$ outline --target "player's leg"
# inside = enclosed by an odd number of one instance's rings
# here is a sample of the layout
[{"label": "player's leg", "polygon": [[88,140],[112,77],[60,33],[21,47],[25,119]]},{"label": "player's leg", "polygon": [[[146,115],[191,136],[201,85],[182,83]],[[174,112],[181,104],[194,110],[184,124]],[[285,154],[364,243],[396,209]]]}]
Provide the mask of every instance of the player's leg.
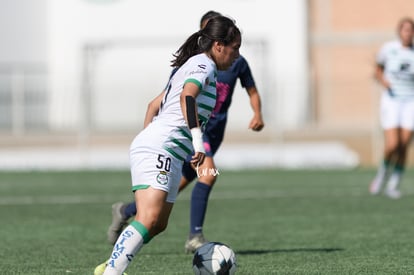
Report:
[{"label": "player's leg", "polygon": [[[170,155],[168,152],[160,150],[153,153],[149,153],[146,148],[141,151],[139,139],[135,139],[131,147],[130,159],[131,167],[132,190],[133,190],[137,209],[140,209],[134,219],[122,232],[115,244],[110,258],[106,263],[105,275],[122,274],[140,248],[154,236],[165,230],[174,203],[178,193],[179,181],[181,176],[182,162]],[[160,158],[163,160],[160,168]]]},{"label": "player's leg", "polygon": [[149,187],[146,189],[142,189],[135,191],[135,196],[138,209],[142,209],[136,216],[134,220],[123,230],[115,244],[110,259],[108,260],[104,275],[111,275],[122,274],[143,245],[149,242],[151,238],[164,231],[167,226],[169,217],[174,203],[166,202],[166,200],[168,193],[164,191]]},{"label": "player's leg", "polygon": [[387,183],[387,186],[385,190],[385,193],[388,197],[396,199],[401,197],[401,193],[399,187],[401,180],[405,167],[408,149],[413,136],[414,124],[414,101],[409,101],[402,103],[399,107],[400,123],[400,127],[398,135],[398,145],[395,156],[395,164],[394,169]]},{"label": "player's leg", "polygon": [[401,193],[399,187],[405,167],[407,153],[408,151],[409,145],[413,135],[413,131],[406,129],[400,129],[400,140],[397,153],[396,163],[393,171],[387,183],[385,193],[388,197],[396,199],[401,197]]},{"label": "player's leg", "polygon": [[204,243],[208,241],[204,238],[203,231],[204,220],[206,214],[208,201],[211,190],[216,181],[219,172],[216,167],[214,162],[213,157],[221,145],[224,135],[226,124],[226,116],[222,117],[216,114],[216,116],[210,118],[203,136],[204,146],[206,153],[206,157],[203,164],[197,168],[195,170],[198,180],[194,186],[192,192],[190,210],[190,229],[189,236],[185,243],[185,252],[193,252]]},{"label": "player's leg", "polygon": [[379,166],[375,177],[371,183],[370,188],[370,193],[374,195],[379,194],[384,183],[387,177],[388,171],[389,171],[395,157],[396,152],[397,152],[399,136],[399,131],[396,127],[392,129],[388,129],[384,131],[384,151],[382,163]]},{"label": "player's leg", "polygon": [[[126,269],[134,256],[140,249],[145,244],[153,237],[163,231],[167,226],[169,217],[178,192],[179,181],[181,176],[182,162],[175,159],[166,152],[158,153],[149,153],[136,150],[131,155],[131,167],[132,189],[134,192],[136,207],[138,210],[134,220],[124,229],[116,242],[111,256],[107,263],[104,275],[121,274]],[[159,167],[159,158],[164,159],[162,167]]]},{"label": "player's leg", "polygon": [[199,246],[208,241],[204,238],[203,231],[203,226],[207,208],[210,192],[215,182],[218,175],[218,171],[215,165],[212,157],[206,156],[203,164],[197,167],[196,171],[199,176],[198,180],[193,189],[191,198],[190,221],[190,229],[189,236],[185,244],[185,250],[187,253],[194,252]]},{"label": "player's leg", "polygon": [[[110,244],[114,245],[120,234],[124,228],[127,224],[128,220],[136,215],[137,211],[136,204],[135,202],[126,203],[118,202],[112,205],[112,222],[108,228],[107,233],[107,239]],[[182,176],[180,182],[179,188],[179,192],[183,190],[193,180],[197,177],[196,173],[189,163],[185,161],[182,170]]]},{"label": "player's leg", "polygon": [[180,182],[179,188],[179,192],[180,192],[188,186],[197,176],[197,175],[194,169],[188,161],[186,161],[183,163],[182,172],[182,176]]},{"label": "player's leg", "polygon": [[136,214],[136,207],[135,202],[128,203],[118,202],[112,205],[112,221],[110,225],[107,230],[107,239],[110,244],[114,245],[120,234],[128,222],[128,220]]},{"label": "player's leg", "polygon": [[371,194],[375,195],[380,193],[383,185],[386,179],[389,170],[392,165],[394,156],[397,149],[399,137],[399,132],[398,128],[400,123],[399,108],[398,102],[392,99],[388,94],[384,93],[381,98],[380,119],[382,128],[384,129],[384,145],[383,158],[378,168],[375,176],[370,185],[369,190]]}]

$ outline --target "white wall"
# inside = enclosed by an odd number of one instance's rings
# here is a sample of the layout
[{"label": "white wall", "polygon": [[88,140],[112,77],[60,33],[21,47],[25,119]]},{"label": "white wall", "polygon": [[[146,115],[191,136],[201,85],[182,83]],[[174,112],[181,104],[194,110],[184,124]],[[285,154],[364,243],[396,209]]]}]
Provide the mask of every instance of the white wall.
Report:
[{"label": "white wall", "polygon": [[[188,0],[166,1],[155,0],[146,2],[131,0],[48,0],[49,17],[48,22],[48,57],[50,77],[50,123],[56,129],[78,128],[83,119],[82,104],[86,99],[82,96],[84,69],[84,45],[92,45],[94,50],[88,60],[92,94],[97,98],[92,98],[94,122],[104,128],[112,121],[126,122],[120,128],[136,123],[141,123],[147,101],[161,91],[168,77],[172,55],[190,34],[197,31],[200,17],[208,10],[215,10],[234,18],[243,33],[243,43],[241,53],[246,56],[251,66],[264,102],[265,119],[269,127],[298,127],[306,120],[308,87],[307,82],[308,77],[306,0],[275,1],[257,0],[211,0],[208,5]],[[233,102],[230,114],[229,130],[246,129],[250,115],[246,110],[249,105],[246,95],[243,100]],[[266,53],[256,51],[265,49]]]},{"label": "white wall", "polygon": [[29,1],[25,0],[0,0],[0,35],[1,39],[0,48],[0,63],[5,63],[9,64],[14,63],[20,64],[25,63],[42,63],[46,61],[46,39],[47,35],[46,30],[47,9],[46,0]]}]

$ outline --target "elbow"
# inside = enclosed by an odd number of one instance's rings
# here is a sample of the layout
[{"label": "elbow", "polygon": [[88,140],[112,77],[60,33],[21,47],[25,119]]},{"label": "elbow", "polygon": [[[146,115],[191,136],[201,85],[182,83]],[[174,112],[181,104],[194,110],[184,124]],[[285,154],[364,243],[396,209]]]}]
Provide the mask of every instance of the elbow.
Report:
[{"label": "elbow", "polygon": [[180,100],[183,102],[185,102],[187,97],[190,97],[188,96],[195,98],[193,95],[184,91],[180,94]]}]

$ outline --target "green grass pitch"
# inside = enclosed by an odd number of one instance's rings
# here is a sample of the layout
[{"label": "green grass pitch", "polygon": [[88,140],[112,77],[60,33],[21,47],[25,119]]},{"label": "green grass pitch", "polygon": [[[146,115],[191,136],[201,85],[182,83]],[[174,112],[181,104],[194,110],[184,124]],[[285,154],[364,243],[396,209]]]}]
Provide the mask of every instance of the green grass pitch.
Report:
[{"label": "green grass pitch", "polygon": [[[399,200],[391,200],[381,196],[374,197],[368,194],[368,185],[375,172],[374,170],[358,169],[349,171],[266,170],[262,171],[221,171],[218,181],[211,194],[204,231],[208,240],[224,242],[232,247],[236,254],[238,265],[237,274],[414,274],[414,257],[413,218],[414,202],[413,171],[407,170],[402,187],[404,196]],[[128,201],[133,199],[130,189],[130,176],[128,171],[76,171],[70,172],[0,172],[0,274],[54,275],[67,274],[85,275],[92,274],[94,267],[109,257],[112,247],[106,243],[106,230],[111,218],[111,203],[118,201]],[[192,274],[192,255],[184,254],[184,242],[187,236],[189,220],[189,202],[191,187],[180,194],[173,211],[167,231],[157,237],[141,250],[127,270],[127,274]]]}]

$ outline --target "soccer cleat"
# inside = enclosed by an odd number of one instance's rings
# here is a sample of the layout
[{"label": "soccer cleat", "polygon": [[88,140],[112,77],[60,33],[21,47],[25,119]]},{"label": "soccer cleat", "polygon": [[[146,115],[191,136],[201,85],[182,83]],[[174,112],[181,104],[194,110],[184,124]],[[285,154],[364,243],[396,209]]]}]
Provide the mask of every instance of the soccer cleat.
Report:
[{"label": "soccer cleat", "polygon": [[114,245],[116,242],[119,236],[126,225],[128,220],[124,218],[121,212],[122,207],[126,204],[120,202],[118,202],[112,205],[112,222],[107,231],[107,239],[110,244]]},{"label": "soccer cleat", "polygon": [[191,238],[189,237],[185,243],[185,252],[188,253],[194,253],[199,247],[208,242],[204,237],[202,233],[200,233],[191,237]]},{"label": "soccer cleat", "polygon": [[[105,262],[101,264],[96,267],[94,271],[94,275],[103,275],[103,274],[105,271],[106,266],[107,266],[106,262]],[[126,275],[128,274],[124,272],[122,275]]]},{"label": "soccer cleat", "polygon": [[386,189],[384,192],[384,194],[388,197],[392,199],[397,199],[401,198],[402,195],[400,191],[396,189]]},{"label": "soccer cleat", "polygon": [[103,263],[97,266],[94,270],[94,275],[102,275],[104,273],[106,266],[106,262]]}]

